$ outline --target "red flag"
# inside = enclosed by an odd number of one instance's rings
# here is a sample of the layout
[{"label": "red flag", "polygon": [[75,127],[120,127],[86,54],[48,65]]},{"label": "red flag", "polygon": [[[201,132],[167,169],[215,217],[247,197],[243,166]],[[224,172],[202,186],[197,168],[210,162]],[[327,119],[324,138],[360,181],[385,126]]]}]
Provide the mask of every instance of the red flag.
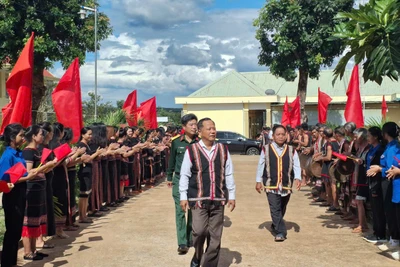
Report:
[{"label": "red flag", "polygon": [[43,148],[42,154],[40,162],[42,163],[40,164],[44,164],[45,162],[52,152],[52,150],[45,148]]},{"label": "red flag", "polygon": [[53,151],[58,162],[62,160],[71,153],[72,150],[71,149],[69,145],[65,143],[65,144],[62,145],[54,149]]},{"label": "red flag", "polygon": [[358,128],[363,127],[364,125],[363,110],[363,106],[361,100],[360,90],[359,85],[359,80],[358,65],[355,65],[353,69],[351,77],[346,94],[347,96],[347,101],[344,113],[344,116],[347,122],[354,122]]},{"label": "red flag", "polygon": [[325,93],[320,91],[320,88],[318,88],[318,122],[324,124],[326,123],[327,119],[327,112],[329,103],[333,100],[332,99],[329,95]]},{"label": "red flag", "polygon": [[388,110],[388,108],[385,98],[384,94],[383,96],[382,105],[381,110],[382,108],[382,119],[385,120],[386,120],[386,114]]},{"label": "red flag", "polygon": [[145,128],[150,129],[154,129],[158,127],[157,120],[156,99],[157,98],[153,97],[144,102],[141,103],[140,106],[137,111],[138,116],[138,120],[143,119],[145,123]]},{"label": "red flag", "polygon": [[126,120],[129,126],[136,126],[137,124],[136,111],[137,113],[137,91],[135,90],[129,94],[122,108],[126,113]]},{"label": "red flag", "polygon": [[290,124],[293,128],[300,125],[301,123],[301,115],[300,100],[300,96],[295,97],[297,98],[290,104],[291,111],[290,109]]},{"label": "red flag", "polygon": [[283,112],[281,122],[282,125],[286,127],[289,123],[290,125],[290,116],[288,100],[287,96],[286,95],[286,100],[284,105],[283,108]]},{"label": "red flag", "polygon": [[19,162],[6,171],[5,174],[9,174],[10,178],[10,183],[16,184],[15,183],[23,176],[24,176],[27,171],[24,165],[20,162]]},{"label": "red flag", "polygon": [[20,123],[24,127],[30,126],[32,122],[32,89],[33,67],[34,34],[32,33],[20,55],[6,83],[6,88],[10,99],[10,103],[3,107],[2,110],[3,117],[0,133],[3,133],[4,129],[8,124],[15,123]]},{"label": "red flag", "polygon": [[0,192],[7,193],[8,193],[12,190],[8,187],[8,183],[5,181],[0,181]]},{"label": "red flag", "polygon": [[83,127],[82,102],[81,93],[80,79],[79,66],[79,60],[77,57],[71,64],[65,73],[60,80],[57,86],[52,93],[52,100],[57,119],[57,121],[61,123],[66,127],[72,128],[73,133],[73,142],[77,142],[80,136],[80,132]]},{"label": "red flag", "polygon": [[332,152],[332,155],[339,159],[343,161],[347,161],[347,156],[336,152]]}]

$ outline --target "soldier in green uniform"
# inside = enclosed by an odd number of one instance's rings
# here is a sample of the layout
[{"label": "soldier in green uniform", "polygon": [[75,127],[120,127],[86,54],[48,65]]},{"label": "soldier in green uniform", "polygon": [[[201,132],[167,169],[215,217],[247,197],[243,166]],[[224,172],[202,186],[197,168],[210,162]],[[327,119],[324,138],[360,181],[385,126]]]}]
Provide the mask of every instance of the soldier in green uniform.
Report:
[{"label": "soldier in green uniform", "polygon": [[175,204],[177,237],[178,241],[178,254],[186,254],[191,246],[192,236],[192,217],[190,209],[188,212],[187,220],[186,222],[185,212],[181,209],[180,204],[179,182],[180,178],[180,171],[187,145],[188,146],[193,143],[198,142],[197,131],[197,117],[193,114],[187,114],[182,117],[181,122],[185,134],[174,137],[172,142],[168,167],[167,172],[168,187],[172,188],[172,194]]}]

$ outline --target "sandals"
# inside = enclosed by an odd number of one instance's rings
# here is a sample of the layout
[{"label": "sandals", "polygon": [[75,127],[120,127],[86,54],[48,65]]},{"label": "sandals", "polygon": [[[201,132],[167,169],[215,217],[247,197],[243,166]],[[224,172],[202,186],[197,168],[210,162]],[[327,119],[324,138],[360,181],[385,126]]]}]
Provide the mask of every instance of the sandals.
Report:
[{"label": "sandals", "polygon": [[37,247],[35,248],[47,249],[51,249],[55,247],[55,245],[51,244],[44,243],[42,247]]},{"label": "sandals", "polygon": [[334,212],[339,212],[340,210],[340,208],[337,208],[333,206],[330,206],[327,210],[327,211]]},{"label": "sandals", "polygon": [[33,254],[35,254],[44,258],[44,257],[48,257],[50,255],[37,251]]},{"label": "sandals", "polygon": [[60,239],[66,239],[70,237],[64,233],[61,234],[56,234],[56,238],[57,237]]},{"label": "sandals", "polygon": [[318,199],[315,199],[312,201],[316,203],[321,202],[326,202],[326,200],[321,198],[316,198]]},{"label": "sandals", "polygon": [[38,255],[34,253],[31,253],[27,255],[24,255],[24,260],[32,261],[43,260],[43,257]]},{"label": "sandals", "polygon": [[276,234],[274,241],[277,242],[282,242],[286,239],[282,234],[278,234],[277,236]]},{"label": "sandals", "polygon": [[77,227],[69,226],[65,227],[67,228],[63,228],[63,231],[76,231],[79,229]]},{"label": "sandals", "polygon": [[360,226],[357,227],[352,230],[352,233],[356,233],[360,234],[364,232],[367,232],[368,230],[368,228],[364,228]]}]

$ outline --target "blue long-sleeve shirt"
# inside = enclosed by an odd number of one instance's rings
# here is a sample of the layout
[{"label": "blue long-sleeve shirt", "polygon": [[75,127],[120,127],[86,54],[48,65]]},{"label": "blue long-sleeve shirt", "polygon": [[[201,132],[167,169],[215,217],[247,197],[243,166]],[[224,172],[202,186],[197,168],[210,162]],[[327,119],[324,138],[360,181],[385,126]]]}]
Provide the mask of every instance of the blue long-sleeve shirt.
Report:
[{"label": "blue long-sleeve shirt", "polygon": [[18,150],[15,149],[9,146],[7,146],[5,150],[0,159],[0,180],[4,180],[5,181],[10,182],[10,178],[8,174],[5,174],[6,171],[16,164],[20,162],[26,167],[26,163],[23,157],[22,156],[22,151]]},{"label": "blue long-sleeve shirt", "polygon": [[[392,202],[395,203],[400,203],[400,176],[397,176],[393,178],[393,191]],[[392,166],[392,165],[398,168],[400,168],[400,147],[392,158],[392,162],[390,166]]]},{"label": "blue long-sleeve shirt", "polygon": [[400,149],[400,145],[397,140],[393,140],[387,145],[385,150],[381,157],[380,164],[380,165],[382,169],[382,178],[386,179],[386,171],[391,168],[395,156]]}]

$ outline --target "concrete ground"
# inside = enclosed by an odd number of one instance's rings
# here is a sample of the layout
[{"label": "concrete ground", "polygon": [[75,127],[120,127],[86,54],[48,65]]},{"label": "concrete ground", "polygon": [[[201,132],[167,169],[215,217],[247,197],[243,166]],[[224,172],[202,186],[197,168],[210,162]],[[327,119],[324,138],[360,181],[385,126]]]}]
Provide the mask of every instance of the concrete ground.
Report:
[{"label": "concrete ground", "polygon": [[[226,212],[220,262],[220,267],[235,266],[260,267],[271,266],[399,266],[400,264],[388,258],[374,246],[362,240],[359,235],[351,233],[351,228],[337,216],[325,213],[325,208],[310,204],[310,199],[306,195],[311,191],[307,188],[294,193],[289,203],[286,218],[288,229],[288,239],[282,243],[275,243],[269,229],[271,222],[265,193],[260,195],[254,190],[256,169],[258,157],[246,156],[233,156],[237,193],[237,206],[234,212]],[[69,232],[71,238],[64,240],[52,240],[56,248],[43,251],[49,253],[51,257],[39,262],[27,263],[23,266],[99,266],[175,267],[188,266],[194,250],[183,256],[177,254],[174,207],[171,191],[164,182],[156,187],[146,191],[126,202],[123,206],[112,211],[106,216],[95,220],[93,224],[82,228],[77,232]]]}]

